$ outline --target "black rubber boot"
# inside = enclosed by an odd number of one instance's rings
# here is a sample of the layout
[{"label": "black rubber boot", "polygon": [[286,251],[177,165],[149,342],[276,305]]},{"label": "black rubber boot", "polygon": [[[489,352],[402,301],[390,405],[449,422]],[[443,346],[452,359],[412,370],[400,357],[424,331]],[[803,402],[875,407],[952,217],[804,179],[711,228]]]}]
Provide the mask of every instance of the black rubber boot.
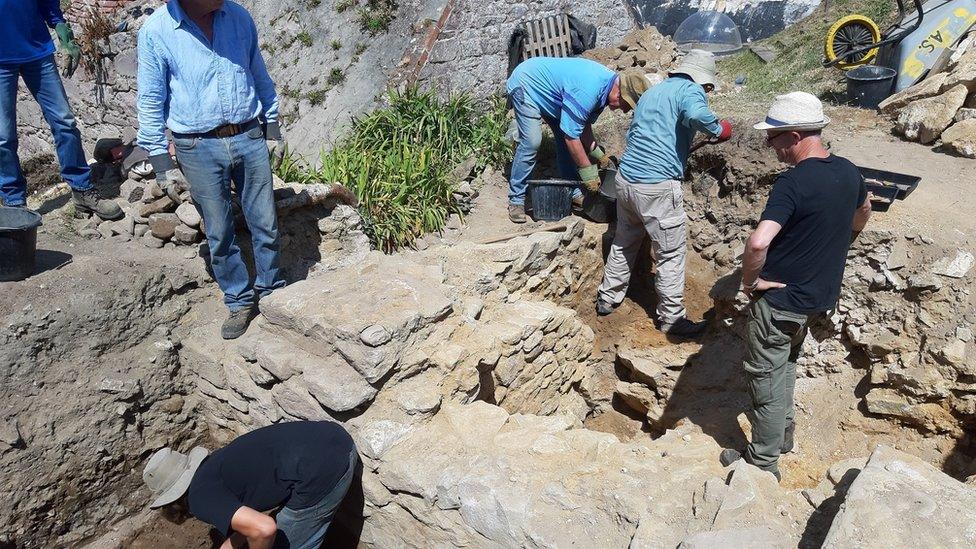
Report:
[{"label": "black rubber boot", "polygon": [[236,339],[245,333],[250,323],[257,316],[257,310],[254,306],[246,308],[232,311],[224,322],[221,328],[221,335],[223,339]]},{"label": "black rubber boot", "polygon": [[688,338],[694,338],[699,336],[704,332],[707,327],[706,321],[697,322],[693,322],[685,318],[681,318],[672,323],[662,323],[660,328],[662,332],[672,336]]}]

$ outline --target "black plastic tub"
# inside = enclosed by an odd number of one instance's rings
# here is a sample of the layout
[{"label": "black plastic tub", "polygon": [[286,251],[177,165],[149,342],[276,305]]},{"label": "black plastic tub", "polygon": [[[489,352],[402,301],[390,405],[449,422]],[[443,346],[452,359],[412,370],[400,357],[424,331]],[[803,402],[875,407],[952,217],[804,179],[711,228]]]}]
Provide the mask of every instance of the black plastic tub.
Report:
[{"label": "black plastic tub", "polygon": [[892,94],[897,73],[894,69],[873,65],[866,65],[850,70],[846,74],[848,100],[852,105],[863,108],[876,110],[881,102]]},{"label": "black plastic tub", "polygon": [[595,193],[585,193],[582,210],[584,215],[589,219],[598,223],[608,223],[614,220],[616,215],[616,198],[615,181],[617,173],[616,169],[608,168],[602,171],[601,184],[599,191]]},{"label": "black plastic tub", "polygon": [[866,187],[871,196],[871,205],[873,211],[887,211],[898,196],[898,187],[875,183],[866,183]]},{"label": "black plastic tub", "polygon": [[912,175],[893,172],[872,168],[857,166],[862,176],[867,184],[876,183],[897,187],[898,191],[897,198],[903,200],[912,193],[921,181],[921,177]]},{"label": "black plastic tub", "polygon": [[0,281],[15,281],[22,280],[33,274],[35,266],[37,227],[41,225],[42,219],[40,215],[24,208],[0,207]]},{"label": "black plastic tub", "polygon": [[527,189],[530,206],[530,216],[537,221],[557,221],[571,214],[572,210],[572,194],[580,185],[579,181],[562,179],[550,179],[546,180],[527,180]]}]

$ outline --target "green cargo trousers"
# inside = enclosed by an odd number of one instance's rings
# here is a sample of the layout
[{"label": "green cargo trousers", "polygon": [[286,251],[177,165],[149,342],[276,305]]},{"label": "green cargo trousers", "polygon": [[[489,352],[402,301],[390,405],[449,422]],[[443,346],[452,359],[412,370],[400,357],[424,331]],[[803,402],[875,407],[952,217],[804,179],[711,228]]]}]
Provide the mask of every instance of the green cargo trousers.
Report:
[{"label": "green cargo trousers", "polygon": [[794,392],[796,373],[796,361],[813,315],[802,314],[775,309],[762,296],[752,302],[748,311],[747,338],[747,353],[743,365],[753,406],[752,429],[752,440],[743,456],[746,461],[766,471],[778,473],[777,464],[786,426],[794,420]]}]

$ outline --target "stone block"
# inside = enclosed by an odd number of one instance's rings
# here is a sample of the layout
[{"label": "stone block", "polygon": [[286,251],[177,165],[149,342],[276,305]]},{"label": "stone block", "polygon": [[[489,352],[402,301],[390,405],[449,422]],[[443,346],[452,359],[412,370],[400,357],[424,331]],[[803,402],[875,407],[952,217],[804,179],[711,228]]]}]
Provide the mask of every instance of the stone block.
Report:
[{"label": "stone block", "polygon": [[307,390],[320,404],[332,412],[343,412],[355,409],[371,401],[377,393],[377,389],[369,384],[363,377],[345,362],[337,358],[312,360],[304,364],[304,371],[301,378],[304,382]]},{"label": "stone block", "polygon": [[136,203],[141,201],[145,192],[145,184],[132,179],[127,179],[120,187],[120,199],[125,202],[132,203]]},{"label": "stone block", "polygon": [[958,481],[918,458],[880,444],[849,488],[843,504],[833,521],[823,545],[824,549],[836,549],[854,547],[865,549],[896,547],[930,547],[934,544],[946,547],[976,547],[976,489]]},{"label": "stone block", "polygon": [[958,109],[962,106],[968,93],[967,87],[958,85],[940,95],[916,101],[907,106],[900,111],[895,127],[898,132],[904,135],[907,139],[925,144],[934,142],[952,122]]},{"label": "stone block", "polygon": [[177,207],[175,213],[184,224],[193,228],[199,228],[201,219],[201,217],[196,207],[192,204],[188,202],[184,202]]},{"label": "stone block", "polygon": [[303,380],[294,377],[275,386],[271,390],[273,399],[283,412],[298,419],[309,420],[325,420],[330,418],[322,407],[307,391]]},{"label": "stone block", "polygon": [[176,203],[167,196],[164,196],[139,207],[138,212],[139,216],[147,218],[152,215],[158,213],[173,212],[177,207]]},{"label": "stone block", "polygon": [[193,244],[200,240],[201,234],[198,229],[189,226],[181,223],[175,227],[173,237],[177,242],[188,245]]},{"label": "stone block", "polygon": [[168,240],[174,236],[176,227],[180,226],[180,221],[175,213],[156,213],[149,216],[149,228],[152,235],[157,238],[164,240]]},{"label": "stone block", "polygon": [[149,231],[147,226],[143,226],[146,227],[146,231],[141,238],[142,242],[148,247],[153,248],[162,248],[166,241],[156,237]]}]

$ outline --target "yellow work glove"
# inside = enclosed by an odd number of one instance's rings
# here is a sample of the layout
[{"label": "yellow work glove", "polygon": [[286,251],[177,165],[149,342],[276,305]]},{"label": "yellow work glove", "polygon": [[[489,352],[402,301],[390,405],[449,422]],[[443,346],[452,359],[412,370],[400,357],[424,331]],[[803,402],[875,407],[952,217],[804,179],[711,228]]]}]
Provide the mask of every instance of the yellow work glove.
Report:
[{"label": "yellow work glove", "polygon": [[599,190],[601,183],[599,176],[598,166],[593,164],[579,168],[578,171],[580,178],[584,185],[589,191],[594,192]]},{"label": "yellow work glove", "polygon": [[611,163],[611,159],[600,146],[596,146],[589,154],[589,157],[595,162],[596,162],[600,169],[605,169],[609,167]]}]

